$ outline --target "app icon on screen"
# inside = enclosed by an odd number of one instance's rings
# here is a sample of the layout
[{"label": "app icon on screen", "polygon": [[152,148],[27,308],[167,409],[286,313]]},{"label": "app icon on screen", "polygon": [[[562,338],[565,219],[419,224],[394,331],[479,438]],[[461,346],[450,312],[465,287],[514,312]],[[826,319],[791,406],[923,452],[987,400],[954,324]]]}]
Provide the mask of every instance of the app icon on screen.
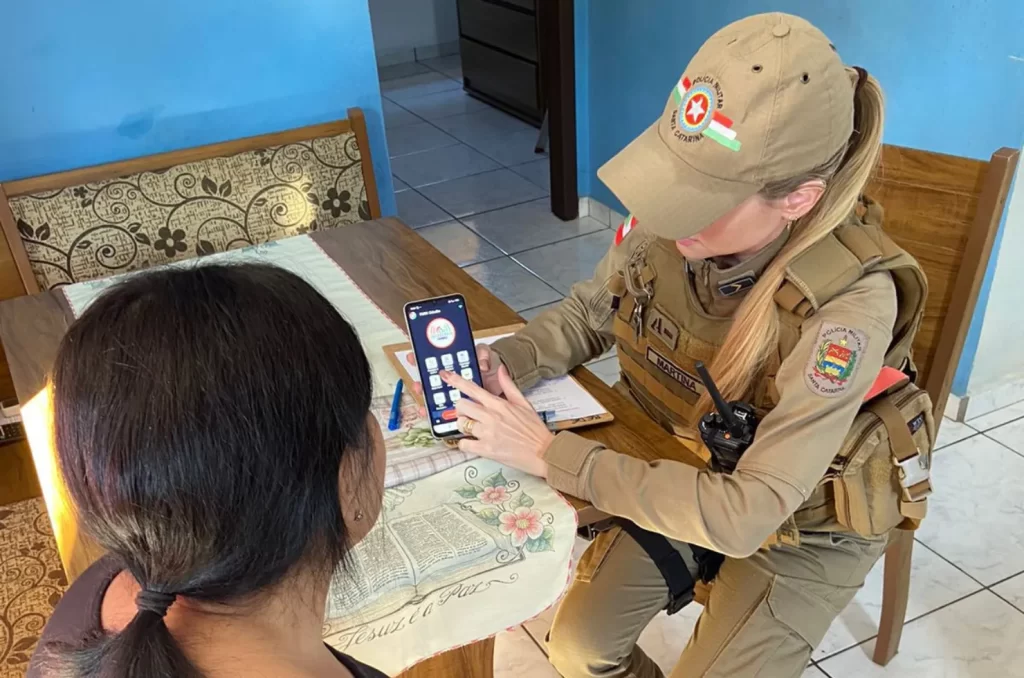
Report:
[{"label": "app icon on screen", "polygon": [[428,342],[437,349],[444,349],[449,347],[455,342],[456,336],[456,332],[454,324],[446,318],[436,318],[428,323],[426,330],[427,338]]}]

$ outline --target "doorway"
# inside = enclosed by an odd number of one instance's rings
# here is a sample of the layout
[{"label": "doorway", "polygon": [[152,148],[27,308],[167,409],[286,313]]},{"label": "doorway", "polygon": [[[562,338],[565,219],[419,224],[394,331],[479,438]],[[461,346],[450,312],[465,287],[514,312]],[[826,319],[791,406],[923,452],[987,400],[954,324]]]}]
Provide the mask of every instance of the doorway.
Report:
[{"label": "doorway", "polygon": [[400,218],[412,227],[420,228],[520,204],[542,201],[563,221],[577,218],[574,56],[572,0],[369,0],[383,99],[383,109]]}]

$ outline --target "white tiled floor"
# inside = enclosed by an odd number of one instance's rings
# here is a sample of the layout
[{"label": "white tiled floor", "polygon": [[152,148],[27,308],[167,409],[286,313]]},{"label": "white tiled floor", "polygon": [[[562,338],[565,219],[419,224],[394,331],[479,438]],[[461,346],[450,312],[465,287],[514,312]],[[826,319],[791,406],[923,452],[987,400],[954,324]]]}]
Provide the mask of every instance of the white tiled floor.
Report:
[{"label": "white tiled floor", "polygon": [[[856,676],[907,676],[963,678],[1024,678],[1024,483],[1024,402],[962,424],[946,420],[941,424],[934,466],[935,494],[915,547],[910,601],[900,654],[884,669],[870,661],[880,612],[882,563],[872,571],[862,591],[835,622],[816,652],[804,678],[846,678]],[[385,112],[395,174],[404,183],[397,197],[401,217],[494,293],[529,318],[558,302],[576,280],[588,275],[609,246],[613,232],[592,216],[567,224],[551,216],[547,206],[548,176],[545,159],[531,156],[537,131],[502,113],[460,100],[458,58],[447,57],[413,67],[392,69],[394,79],[384,83]],[[544,637],[553,615],[553,610],[497,638],[495,676],[557,678],[544,653]],[[672,617],[657,616],[639,642],[667,673],[685,645],[700,610],[695,605]],[[610,384],[618,379],[618,360],[613,356],[597,359],[587,367]]]}]

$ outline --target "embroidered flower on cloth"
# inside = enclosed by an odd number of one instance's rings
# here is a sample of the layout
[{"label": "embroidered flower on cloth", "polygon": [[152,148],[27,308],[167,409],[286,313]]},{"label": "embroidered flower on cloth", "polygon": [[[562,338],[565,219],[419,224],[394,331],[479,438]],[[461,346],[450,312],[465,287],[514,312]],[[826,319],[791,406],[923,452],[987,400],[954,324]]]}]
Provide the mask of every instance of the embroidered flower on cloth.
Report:
[{"label": "embroidered flower on cloth", "polygon": [[506,488],[502,486],[496,486],[494,487],[488,487],[478,494],[477,498],[482,502],[486,504],[499,504],[508,500],[510,496]]},{"label": "embroidered flower on cloth", "polygon": [[514,512],[503,512],[499,517],[498,531],[503,535],[510,536],[514,545],[521,546],[529,539],[536,539],[542,535],[544,528],[541,521],[542,515],[540,511],[526,506],[517,508]]}]

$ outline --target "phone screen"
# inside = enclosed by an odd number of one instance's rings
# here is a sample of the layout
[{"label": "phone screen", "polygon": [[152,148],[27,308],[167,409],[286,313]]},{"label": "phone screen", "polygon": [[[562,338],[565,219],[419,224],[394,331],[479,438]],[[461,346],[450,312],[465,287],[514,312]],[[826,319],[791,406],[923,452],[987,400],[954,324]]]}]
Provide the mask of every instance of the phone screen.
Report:
[{"label": "phone screen", "polygon": [[482,384],[472,332],[464,298],[459,294],[409,303],[405,307],[406,321],[421,380],[428,415],[434,435],[438,438],[459,435],[455,403],[463,397],[460,391],[447,386],[439,377],[442,370],[460,374],[463,378]]}]

